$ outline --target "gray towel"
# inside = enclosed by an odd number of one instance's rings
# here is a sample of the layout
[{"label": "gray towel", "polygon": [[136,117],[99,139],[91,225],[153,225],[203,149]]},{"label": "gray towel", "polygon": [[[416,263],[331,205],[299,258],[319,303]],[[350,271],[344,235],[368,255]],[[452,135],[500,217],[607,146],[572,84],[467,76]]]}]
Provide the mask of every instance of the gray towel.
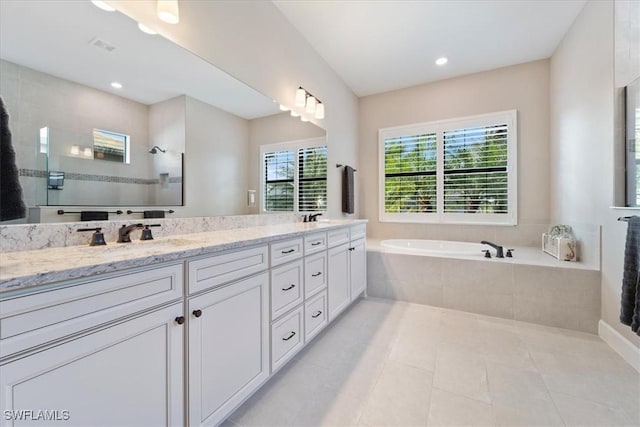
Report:
[{"label": "gray towel", "polygon": [[342,213],[353,214],[354,212],[354,169],[350,166],[345,166],[343,171],[342,192]]},{"label": "gray towel", "polygon": [[2,98],[0,96],[0,221],[5,221],[26,217],[26,207],[23,201],[22,190],[19,180],[19,172],[16,164],[15,153],[12,143],[12,136],[9,127],[9,116]]},{"label": "gray towel", "polygon": [[621,323],[631,326],[631,328],[636,334],[640,335],[640,217],[633,216],[629,219],[626,239],[623,276],[622,284],[621,307],[620,319]]}]

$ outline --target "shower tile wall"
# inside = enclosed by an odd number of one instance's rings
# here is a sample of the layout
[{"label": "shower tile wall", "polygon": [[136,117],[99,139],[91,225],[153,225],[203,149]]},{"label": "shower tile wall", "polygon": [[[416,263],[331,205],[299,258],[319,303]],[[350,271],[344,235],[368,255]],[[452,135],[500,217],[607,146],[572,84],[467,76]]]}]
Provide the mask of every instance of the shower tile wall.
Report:
[{"label": "shower tile wall", "polygon": [[368,294],[377,297],[455,309],[482,314],[593,333],[597,333],[597,326],[600,315],[600,275],[598,271],[510,264],[385,253],[369,250],[367,259],[368,277]]}]

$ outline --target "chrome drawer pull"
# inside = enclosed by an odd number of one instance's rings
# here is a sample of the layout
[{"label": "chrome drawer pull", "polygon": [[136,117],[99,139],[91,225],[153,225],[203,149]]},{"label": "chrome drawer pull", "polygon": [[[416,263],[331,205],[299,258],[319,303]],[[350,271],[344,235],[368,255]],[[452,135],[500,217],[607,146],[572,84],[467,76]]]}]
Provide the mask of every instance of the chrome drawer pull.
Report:
[{"label": "chrome drawer pull", "polygon": [[318,241],[318,242],[311,243],[311,246],[316,246],[322,244],[322,241]]},{"label": "chrome drawer pull", "polygon": [[317,277],[321,275],[322,273],[323,272],[319,272],[315,274],[312,274],[312,277]]},{"label": "chrome drawer pull", "polygon": [[295,249],[290,249],[286,251],[281,251],[282,254],[287,254],[291,253],[295,251]]},{"label": "chrome drawer pull", "polygon": [[282,288],[282,291],[287,291],[293,289],[295,286],[295,284],[291,284],[290,286],[286,288]]},{"label": "chrome drawer pull", "polygon": [[296,334],[294,331],[291,331],[289,335],[289,336],[282,338],[284,341],[287,341],[294,337]]},{"label": "chrome drawer pull", "polygon": [[318,312],[313,315],[312,314],[312,318],[316,318],[320,316],[322,313],[323,312],[319,310]]}]

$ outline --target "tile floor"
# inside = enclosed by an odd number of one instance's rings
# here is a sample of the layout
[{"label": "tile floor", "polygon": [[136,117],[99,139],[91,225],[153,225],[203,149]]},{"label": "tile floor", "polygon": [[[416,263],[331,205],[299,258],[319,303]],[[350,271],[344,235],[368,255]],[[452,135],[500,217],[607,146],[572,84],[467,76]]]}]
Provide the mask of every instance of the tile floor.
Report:
[{"label": "tile floor", "polygon": [[640,425],[640,376],[603,342],[597,336],[525,323],[427,306],[369,298],[357,302],[315,339],[227,420],[225,426],[461,426],[465,425],[538,426],[607,426]]}]

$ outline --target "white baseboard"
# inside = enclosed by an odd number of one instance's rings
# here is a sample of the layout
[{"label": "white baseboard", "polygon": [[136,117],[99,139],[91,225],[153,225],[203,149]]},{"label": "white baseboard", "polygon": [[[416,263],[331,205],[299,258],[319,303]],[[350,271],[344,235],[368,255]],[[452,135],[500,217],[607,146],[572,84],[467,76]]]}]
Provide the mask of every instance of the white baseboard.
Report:
[{"label": "white baseboard", "polygon": [[640,348],[636,347],[628,340],[607,323],[602,320],[600,320],[598,324],[598,334],[602,339],[628,363],[637,371],[640,372]]}]

